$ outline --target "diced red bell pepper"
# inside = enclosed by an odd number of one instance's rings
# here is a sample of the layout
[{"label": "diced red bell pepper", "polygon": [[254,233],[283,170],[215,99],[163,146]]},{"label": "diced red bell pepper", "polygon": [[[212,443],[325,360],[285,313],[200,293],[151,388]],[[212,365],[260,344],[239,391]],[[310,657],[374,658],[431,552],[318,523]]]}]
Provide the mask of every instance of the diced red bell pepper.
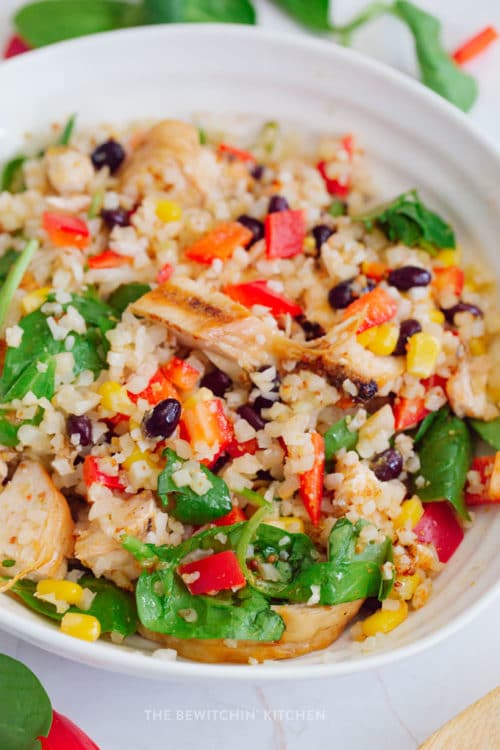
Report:
[{"label": "diced red bell pepper", "polygon": [[234,506],[230,512],[224,516],[216,519],[210,522],[217,526],[227,526],[232,525],[239,522],[246,521],[247,519],[242,509],[236,506]]},{"label": "diced red bell pepper", "polygon": [[157,284],[163,284],[167,282],[172,276],[174,271],[174,267],[170,264],[166,262],[159,270],[156,277]]},{"label": "diced red bell pepper", "polygon": [[4,50],[3,55],[4,59],[7,59],[29,51],[32,49],[19,35],[12,35],[8,40]]},{"label": "diced red bell pepper", "polygon": [[249,162],[256,162],[255,156],[251,153],[247,151],[233,146],[225,143],[221,143],[218,148],[219,153],[234,157],[242,161]]},{"label": "diced red bell pepper", "polygon": [[149,404],[154,405],[165,399],[169,398],[178,399],[178,394],[176,389],[172,383],[165,374],[162,368],[159,368],[150,380],[147,387],[139,393],[135,394],[128,391],[128,395],[131,401],[136,404],[139,399],[147,400]]},{"label": "diced red bell pepper", "polygon": [[311,519],[314,526],[318,525],[321,511],[321,506],[323,495],[323,488],[325,465],[325,456],[324,439],[317,431],[310,434],[314,450],[314,463],[312,468],[300,475],[299,479],[300,483],[299,493],[302,501]]},{"label": "diced red bell pepper", "polygon": [[181,434],[194,446],[198,443],[205,443],[210,449],[214,449],[218,457],[233,440],[234,436],[232,425],[225,414],[222,400],[215,398],[184,406],[181,419]]},{"label": "diced red bell pepper", "polygon": [[471,493],[466,487],[465,499],[468,506],[495,504],[500,503],[500,451],[494,455],[477,457],[474,458],[470,469],[479,473],[481,483],[483,490],[480,494],[476,493]]},{"label": "diced red bell pepper", "polygon": [[237,458],[247,454],[254,455],[258,449],[258,442],[256,438],[252,438],[252,439],[239,443],[235,440],[228,444],[226,449],[228,454],[233,458]]},{"label": "diced red bell pepper", "polygon": [[228,285],[222,290],[231,298],[249,308],[255,305],[267,306],[275,317],[287,313],[294,317],[303,313],[303,311],[300,305],[291,300],[284,295],[275,291],[271,288],[266,280],[257,280],[255,281],[232,285]]},{"label": "diced red bell pepper", "polygon": [[442,267],[433,268],[434,277],[432,281],[433,288],[439,293],[447,291],[453,293],[456,297],[460,297],[463,291],[464,285],[464,270],[457,266]]},{"label": "diced red bell pepper", "polygon": [[464,538],[464,533],[462,528],[456,519],[455,515],[450,505],[445,501],[424,504],[424,513],[420,520],[413,530],[420,542],[427,543],[431,543],[435,546],[440,562],[446,563],[454,553]]},{"label": "diced red bell pepper", "polygon": [[99,747],[78,727],[66,717],[53,710],[52,724],[47,738],[39,738],[42,750],[99,750]]},{"label": "diced red bell pepper", "polygon": [[484,51],[489,45],[497,39],[499,35],[497,30],[492,26],[488,26],[461,45],[452,55],[452,56],[456,63],[460,65],[474,58]]},{"label": "diced red bell pepper", "polygon": [[86,248],[90,241],[90,232],[87,223],[80,218],[67,214],[47,211],[42,214],[42,225],[49,236],[52,243],[57,247],[76,247],[80,249]]},{"label": "diced red bell pepper", "polygon": [[133,258],[130,256],[122,255],[108,249],[97,255],[88,257],[87,262],[90,269],[109,269],[119,267],[125,265],[133,265]]},{"label": "diced red bell pepper", "polygon": [[198,382],[201,376],[201,372],[185,361],[174,356],[171,360],[162,367],[163,372],[166,378],[177,387],[182,390],[188,391],[193,389]]},{"label": "diced red bell pepper", "polygon": [[130,420],[130,416],[120,413],[119,413],[105,419],[106,424],[107,424],[111,427],[115,427]]},{"label": "diced red bell pepper", "polygon": [[196,242],[187,248],[185,252],[186,257],[195,261],[206,264],[211,264],[214,259],[227,260],[232,256],[237,247],[245,247],[253,238],[253,234],[249,229],[238,222],[227,222],[220,224],[211,231],[203,236]]},{"label": "diced red bell pepper", "polygon": [[[231,550],[228,550],[179,566],[178,571],[191,594],[215,594],[220,591],[229,589],[236,590],[245,586],[246,582],[235,553]],[[196,580],[190,580],[193,575]]]},{"label": "diced red bell pepper", "polygon": [[95,483],[100,484],[111,489],[115,489],[119,491],[124,491],[125,487],[118,476],[111,476],[100,470],[97,457],[89,455],[85,457],[83,465],[83,478],[86,485],[88,487]]},{"label": "diced red bell pepper", "polygon": [[356,332],[359,334],[370,328],[392,320],[395,316],[397,312],[397,304],[393,297],[382,287],[376,287],[376,288],[357,299],[345,308],[343,316],[343,320],[356,316],[360,317],[360,323]]},{"label": "diced red bell pepper", "polygon": [[268,258],[290,258],[303,252],[303,245],[306,234],[306,222],[303,210],[286,210],[271,213],[266,216],[265,223],[265,232],[266,254]]},{"label": "diced red bell pepper", "polygon": [[350,191],[350,181],[347,181],[345,184],[334,178],[330,178],[327,173],[327,165],[326,161],[321,161],[317,163],[317,168],[325,183],[326,188],[329,194],[341,198],[346,198]]},{"label": "diced red bell pepper", "polygon": [[425,404],[425,398],[408,398],[396,397],[393,407],[393,411],[395,420],[395,431],[407,430],[417,425],[430,413]]}]

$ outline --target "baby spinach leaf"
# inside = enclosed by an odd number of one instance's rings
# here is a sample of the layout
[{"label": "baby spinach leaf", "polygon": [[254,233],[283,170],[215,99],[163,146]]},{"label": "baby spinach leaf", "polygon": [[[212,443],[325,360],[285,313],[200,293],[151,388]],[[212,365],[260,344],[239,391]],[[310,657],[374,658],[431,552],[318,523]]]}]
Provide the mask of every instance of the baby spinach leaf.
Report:
[{"label": "baby spinach leaf", "polygon": [[463,492],[466,481],[466,476],[470,467],[472,451],[470,435],[466,423],[457,417],[442,410],[425,434],[419,445],[420,469],[420,475],[426,480],[426,484],[421,488],[416,488],[416,492],[423,501],[430,502],[448,500],[462,519],[468,519],[469,515],[465,506]]},{"label": "baby spinach leaf", "polygon": [[232,506],[229,490],[224,480],[214,474],[204,466],[200,464],[200,469],[210,482],[211,488],[202,495],[198,495],[189,486],[177,487],[171,475],[181,468],[184,462],[175,452],[168,448],[163,452],[167,459],[167,465],[158,477],[158,493],[164,505],[169,506],[169,496],[173,496],[175,504],[169,509],[173,516],[184,523],[203,524],[222,516],[229,512]]},{"label": "baby spinach leaf", "polygon": [[58,140],[58,145],[68,145],[70,142],[72,136],[76,121],[76,114],[72,114],[68,120]]},{"label": "baby spinach leaf", "polygon": [[166,23],[199,22],[203,23],[216,22],[256,24],[256,16],[254,8],[250,0],[143,0],[143,16],[144,22],[149,24]]},{"label": "baby spinach leaf", "polygon": [[121,317],[124,311],[127,307],[152,289],[149,285],[136,282],[130,282],[132,283],[120,285],[108,298],[108,303],[113,309],[118,317]]},{"label": "baby spinach leaf", "polygon": [[3,324],[14,295],[39,245],[38,240],[32,239],[27,242],[24,248],[9,268],[5,281],[0,290],[0,326],[4,325]]},{"label": "baby spinach leaf", "polygon": [[0,192],[5,191],[9,191],[13,193],[21,192],[25,189],[22,173],[22,167],[27,158],[26,156],[22,155],[13,158],[4,165],[0,181]]},{"label": "baby spinach leaf", "polygon": [[358,432],[348,430],[348,423],[347,418],[343,418],[332,425],[326,432],[324,436],[325,446],[325,457],[327,461],[332,460],[336,452],[343,448],[349,451],[355,448],[358,440]]},{"label": "baby spinach leaf", "polygon": [[379,227],[392,242],[400,241],[411,247],[418,246],[432,255],[436,254],[438,248],[454,248],[456,244],[453,230],[444,220],[422,203],[416,190],[412,190],[402,194],[389,203],[375,208],[370,213],[357,217],[357,220],[362,222],[369,231],[375,226]]},{"label": "baby spinach leaf", "polygon": [[330,30],[329,15],[329,0],[308,0],[308,3],[303,0],[274,0],[274,2],[295,19],[299,23],[316,31],[326,31]]},{"label": "baby spinach leaf", "polygon": [[[113,583],[105,579],[97,579],[86,574],[77,581],[83,588],[87,588],[96,594],[89,609],[84,611],[75,606],[71,606],[67,611],[92,615],[98,619],[103,633],[115,632],[125,637],[136,632],[137,628],[137,615],[134,598],[131,594],[119,588]],[[53,620],[59,621],[63,618],[63,613],[58,613],[54,605],[36,597],[36,582],[25,579],[16,582],[10,591],[32,610]]]},{"label": "baby spinach leaf", "polygon": [[265,597],[248,587],[236,592],[221,592],[214,596],[192,595],[176,572],[173,566],[150,572],[143,571],[137,583],[136,596],[139,619],[144,626],[153,631],[168,634],[180,638],[219,639],[223,638],[262,641],[270,641],[279,640],[284,630],[284,623],[280,616],[273,611]]},{"label": "baby spinach leaf", "polygon": [[435,422],[445,417],[450,413],[448,407],[444,407],[436,411],[430,413],[423,419],[418,428],[415,434],[414,439],[415,444],[419,442],[424,436]]},{"label": "baby spinach leaf", "polygon": [[399,18],[406,23],[414,38],[416,52],[421,72],[422,82],[430,88],[464,111],[469,111],[473,105],[478,95],[478,87],[474,78],[459,68],[446,51],[441,40],[441,24],[439,20],[406,0],[397,0],[393,6],[393,13]]},{"label": "baby spinach leaf", "polygon": [[35,750],[41,746],[37,739],[48,735],[52,721],[52,709],[49,697],[37,677],[27,667],[16,660],[4,654],[0,654],[0,747],[4,750]]},{"label": "baby spinach leaf", "polygon": [[1,411],[0,422],[0,445],[7,447],[15,447],[18,443],[18,432],[21,426],[28,424],[37,426],[42,422],[44,410],[38,409],[36,415],[31,419],[26,419],[17,423],[13,421],[6,416],[4,410]]},{"label": "baby spinach leaf", "polygon": [[486,422],[476,419],[469,419],[468,422],[471,427],[479,436],[483,440],[494,448],[495,450],[500,451],[500,418],[496,418],[496,419]]},{"label": "baby spinach leaf", "polygon": [[133,19],[129,16],[131,9],[130,3],[114,0],[41,0],[24,6],[16,13],[13,20],[16,30],[25,41],[32,47],[40,47],[64,40],[100,32],[113,30],[131,24]]}]

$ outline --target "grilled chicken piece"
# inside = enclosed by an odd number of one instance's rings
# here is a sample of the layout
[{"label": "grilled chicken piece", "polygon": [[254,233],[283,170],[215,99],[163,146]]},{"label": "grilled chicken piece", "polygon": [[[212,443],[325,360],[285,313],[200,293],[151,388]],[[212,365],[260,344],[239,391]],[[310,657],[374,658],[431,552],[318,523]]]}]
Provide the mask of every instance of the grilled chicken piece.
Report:
[{"label": "grilled chicken piece", "polygon": [[173,331],[180,340],[188,346],[201,349],[211,358],[216,357],[235,362],[244,370],[253,371],[263,366],[275,364],[280,355],[285,353],[289,340],[270,324],[250,313],[248,309],[219,292],[205,290],[201,284],[184,277],[169,282],[148,293],[136,301],[132,306],[132,310],[135,314],[163,322]]},{"label": "grilled chicken piece", "polygon": [[328,647],[340,636],[347,625],[357,614],[364,600],[357,600],[352,602],[331,606],[309,606],[301,604],[287,605],[276,605],[272,607],[284,620],[286,628],[280,640],[275,642],[237,641],[229,644],[227,640],[217,639],[182,639],[154,632],[140,626],[141,634],[167,648],[175,649],[180,656],[200,662],[213,663],[229,662],[234,663],[248,663],[249,659],[256,659],[259,663],[267,660],[292,658]]},{"label": "grilled chicken piece", "polygon": [[206,197],[216,189],[220,171],[214,155],[211,151],[200,146],[198,130],[191,125],[177,120],[163,120],[153,127],[144,137],[143,141],[133,152],[123,166],[120,179],[121,191],[135,199],[140,198],[153,188],[181,196],[183,205],[202,205]]},{"label": "grilled chicken piece", "polygon": [[73,533],[74,525],[66,499],[56,488],[47,472],[38,462],[24,459],[19,465],[13,477],[0,494],[0,560],[15,560],[15,566],[4,568],[0,565],[0,575],[10,577],[21,576],[36,580],[44,578],[63,578],[67,570],[66,560],[73,554]]},{"label": "grilled chicken piece", "polygon": [[461,360],[457,369],[446,382],[446,390],[452,409],[458,417],[470,417],[488,421],[498,416],[498,410],[488,399],[487,392],[488,372],[485,368],[481,357],[477,357],[473,362],[464,358]]}]

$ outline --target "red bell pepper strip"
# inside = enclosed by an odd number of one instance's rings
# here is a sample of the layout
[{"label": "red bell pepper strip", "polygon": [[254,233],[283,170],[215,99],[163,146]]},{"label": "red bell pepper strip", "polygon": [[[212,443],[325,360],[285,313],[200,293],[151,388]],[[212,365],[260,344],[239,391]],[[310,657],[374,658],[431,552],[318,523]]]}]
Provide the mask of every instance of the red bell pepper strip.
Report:
[{"label": "red bell pepper strip", "polygon": [[395,316],[397,312],[397,304],[393,297],[384,289],[380,287],[376,288],[357,299],[345,308],[343,316],[343,320],[356,316],[360,317],[360,323],[356,333],[359,334],[368,329],[386,322],[392,320]]},{"label": "red bell pepper strip", "polygon": [[417,425],[430,413],[425,405],[425,397],[409,398],[397,397],[394,402],[393,411],[395,422],[395,431],[407,430]]},{"label": "red bell pepper strip", "polygon": [[499,35],[497,30],[492,26],[488,26],[461,45],[460,47],[456,49],[452,56],[456,63],[460,65],[474,58],[484,51],[489,45],[497,39]]},{"label": "red bell pepper strip", "polygon": [[471,471],[479,472],[482,489],[481,493],[471,493],[467,486],[465,496],[466,504],[470,506],[494,504],[500,503],[500,493],[498,489],[500,466],[500,451],[494,455],[477,457],[472,460]]},{"label": "red bell pepper strip", "polygon": [[42,214],[42,225],[49,236],[52,243],[57,247],[76,247],[83,250],[90,243],[90,232],[86,222],[79,218],[68,214],[47,211]]},{"label": "red bell pepper strip", "polygon": [[99,747],[71,721],[66,717],[53,710],[53,715],[51,727],[47,738],[39,738],[42,750],[99,750]]},{"label": "red bell pepper strip", "polygon": [[119,491],[125,490],[125,486],[120,480],[119,476],[111,476],[100,470],[97,457],[89,455],[85,457],[83,465],[83,478],[86,485],[88,487],[95,483],[100,484],[111,489],[115,489]]},{"label": "red bell pepper strip", "polygon": [[248,519],[241,508],[234,506],[231,511],[224,516],[211,521],[211,523],[217,526],[225,526],[232,525],[239,522],[245,521]]},{"label": "red bell pepper strip", "polygon": [[232,458],[236,458],[240,457],[244,455],[254,455],[258,449],[258,442],[256,438],[251,439],[241,443],[238,443],[235,439],[230,443],[226,447],[227,452]]},{"label": "red bell pepper strip", "polygon": [[462,528],[456,520],[453,510],[446,501],[424,504],[424,514],[413,530],[420,542],[427,543],[431,543],[435,546],[440,562],[446,563],[454,553],[464,538],[464,533]]},{"label": "red bell pepper strip", "polygon": [[432,286],[438,293],[448,291],[452,292],[455,296],[460,297],[463,291],[464,285],[464,270],[457,266],[442,267],[433,268],[434,277],[432,281]]},{"label": "red bell pepper strip", "polygon": [[21,37],[17,35],[12,35],[8,40],[4,50],[3,55],[4,59],[7,59],[29,51],[32,49]]},{"label": "red bell pepper strip", "polygon": [[220,224],[211,231],[203,236],[197,241],[186,249],[185,254],[188,259],[207,264],[211,264],[214,259],[227,260],[232,256],[237,247],[245,247],[253,238],[253,234],[248,228],[237,222],[229,222]]},{"label": "red bell pepper strip", "polygon": [[162,368],[159,368],[150,380],[147,387],[139,393],[134,394],[129,391],[127,392],[130,399],[135,403],[140,399],[146,400],[149,404],[154,405],[165,399],[170,398],[178,399],[178,393],[171,381],[166,376]]},{"label": "red bell pepper strip", "polygon": [[109,269],[126,265],[133,265],[133,257],[122,255],[108,249],[97,255],[88,257],[87,262],[90,269]]},{"label": "red bell pepper strip", "polygon": [[271,213],[266,216],[265,223],[265,232],[266,254],[268,258],[290,258],[303,252],[303,245],[306,234],[306,222],[303,210],[286,210]]},{"label": "red bell pepper strip", "polygon": [[318,525],[321,511],[321,506],[323,495],[323,486],[325,466],[325,458],[324,439],[318,432],[312,432],[311,436],[314,452],[314,463],[312,468],[300,475],[299,479],[300,483],[299,493],[302,501],[311,519],[314,526]]},{"label": "red bell pepper strip", "polygon": [[251,153],[247,151],[233,146],[225,143],[221,143],[218,148],[219,154],[226,154],[242,161],[249,162],[256,162],[255,156]]},{"label": "red bell pepper strip", "polygon": [[257,280],[250,282],[225,286],[223,290],[225,294],[246,307],[250,308],[254,305],[259,305],[268,307],[274,316],[282,315],[287,313],[294,317],[303,313],[301,306],[271,288],[266,280]]},{"label": "red bell pepper strip", "polygon": [[188,391],[193,389],[197,385],[202,373],[187,362],[174,356],[169,362],[162,367],[163,375],[177,387],[182,390]]},{"label": "red bell pepper strip", "polygon": [[[220,591],[230,589],[234,590],[244,587],[246,582],[235,553],[231,550],[228,550],[179,566],[178,571],[191,594],[215,594]],[[196,580],[191,580],[192,576]]]},{"label": "red bell pepper strip", "polygon": [[156,277],[157,284],[163,284],[167,282],[172,276],[174,271],[174,267],[170,264],[166,262],[159,270]]},{"label": "red bell pepper strip", "polygon": [[217,456],[221,454],[234,439],[234,434],[231,422],[226,417],[222,401],[217,398],[201,401],[183,408],[181,420],[182,435],[194,446],[198,443],[203,443],[212,449],[216,449]]}]

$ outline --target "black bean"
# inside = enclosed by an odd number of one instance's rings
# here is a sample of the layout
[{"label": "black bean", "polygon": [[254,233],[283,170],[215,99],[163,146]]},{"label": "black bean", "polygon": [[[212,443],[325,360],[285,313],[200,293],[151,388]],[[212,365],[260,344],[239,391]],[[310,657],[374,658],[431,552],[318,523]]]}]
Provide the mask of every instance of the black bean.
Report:
[{"label": "black bean", "polygon": [[98,170],[105,166],[109,168],[111,174],[113,174],[119,169],[125,158],[125,152],[121,144],[114,140],[111,139],[99,145],[92,153],[91,158],[93,164],[96,170]]},{"label": "black bean", "polygon": [[253,427],[257,430],[263,429],[265,425],[265,421],[263,419],[252,406],[246,404],[241,406],[237,409],[237,413]]},{"label": "black bean", "polygon": [[320,251],[322,246],[329,238],[334,232],[330,227],[325,224],[319,224],[314,227],[312,231],[313,236],[315,240],[317,250]]},{"label": "black bean", "polygon": [[388,481],[396,478],[400,475],[403,468],[403,459],[401,453],[394,449],[390,448],[377,456],[372,463],[371,467],[379,481]]},{"label": "black bean", "polygon": [[256,474],[256,479],[262,481],[272,481],[273,478],[271,473],[267,470],[259,469]]},{"label": "black bean", "polygon": [[168,438],[175,430],[179,422],[181,414],[181,405],[179,401],[173,398],[169,398],[161,401],[150,411],[144,416],[142,423],[142,428],[145,435],[151,438],[155,437]]},{"label": "black bean", "polygon": [[241,224],[251,231],[253,235],[252,239],[246,247],[249,247],[256,242],[264,238],[264,226],[262,222],[257,219],[247,215],[242,215],[236,220]]},{"label": "black bean", "polygon": [[92,427],[90,419],[84,415],[79,416],[75,415],[70,415],[67,420],[67,430],[70,437],[78,435],[79,437],[79,446],[86,447],[92,443]]},{"label": "black bean", "polygon": [[314,321],[310,321],[302,314],[295,317],[296,322],[300,325],[304,332],[306,341],[313,340],[324,336],[326,332],[324,328],[318,323]]},{"label": "black bean", "polygon": [[355,300],[356,296],[353,291],[352,284],[353,278],[342,282],[331,288],[328,295],[328,302],[333,309],[344,309]]},{"label": "black bean", "polygon": [[262,410],[271,408],[275,402],[274,401],[263,396],[258,396],[253,403],[253,408],[259,415],[263,420],[267,421],[262,415]]},{"label": "black bean", "polygon": [[268,208],[268,213],[279,212],[289,210],[290,207],[288,202],[284,196],[276,195],[271,197]]},{"label": "black bean", "polygon": [[406,291],[414,287],[424,287],[429,285],[432,277],[429,271],[420,267],[410,265],[392,270],[389,274],[388,279],[388,283],[401,291]]},{"label": "black bean", "polygon": [[223,397],[226,391],[230,388],[232,381],[228,375],[219,369],[214,369],[214,370],[204,375],[200,383],[200,387],[205,387],[211,390],[215,396]]},{"label": "black bean", "polygon": [[450,308],[444,309],[442,311],[444,315],[446,320],[449,324],[454,325],[454,319],[455,315],[460,313],[467,312],[471,314],[476,317],[483,317],[483,312],[480,308],[475,305],[463,302],[460,302]]},{"label": "black bean", "polygon": [[228,453],[224,452],[216,459],[215,463],[211,466],[210,471],[215,474],[216,474],[229,462],[230,458]]},{"label": "black bean", "polygon": [[373,380],[363,382],[357,382],[356,385],[358,389],[358,393],[355,400],[365,402],[370,400],[375,397],[378,391],[378,387],[376,382]]},{"label": "black bean", "polygon": [[111,229],[117,226],[124,227],[130,225],[130,212],[122,208],[118,208],[116,209],[103,209],[101,212],[101,216],[107,226]]},{"label": "black bean", "polygon": [[410,337],[422,331],[422,327],[418,321],[414,319],[408,319],[401,322],[399,332],[398,340],[395,348],[392,354],[398,356],[406,354],[406,346]]},{"label": "black bean", "polygon": [[264,172],[264,166],[260,164],[255,164],[252,168],[250,172],[251,176],[256,180],[261,180],[263,176]]}]

